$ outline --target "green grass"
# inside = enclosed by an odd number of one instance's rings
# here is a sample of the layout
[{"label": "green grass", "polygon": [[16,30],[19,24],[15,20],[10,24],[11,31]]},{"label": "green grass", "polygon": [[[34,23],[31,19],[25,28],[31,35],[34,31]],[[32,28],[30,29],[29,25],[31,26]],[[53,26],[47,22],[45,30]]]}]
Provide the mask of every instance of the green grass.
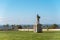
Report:
[{"label": "green grass", "polygon": [[50,32],[52,31],[48,32],[38,33],[31,32],[27,32],[15,31],[7,31],[9,32],[5,31],[7,32],[1,31],[0,32],[0,40],[60,40],[60,32],[59,31],[55,32]]}]

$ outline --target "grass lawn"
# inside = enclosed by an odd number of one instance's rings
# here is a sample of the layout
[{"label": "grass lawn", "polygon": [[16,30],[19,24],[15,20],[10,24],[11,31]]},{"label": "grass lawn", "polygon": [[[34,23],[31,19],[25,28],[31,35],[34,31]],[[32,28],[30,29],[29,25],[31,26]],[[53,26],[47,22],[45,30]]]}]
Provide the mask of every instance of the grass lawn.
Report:
[{"label": "grass lawn", "polygon": [[31,32],[27,32],[15,31],[7,31],[9,32],[5,31],[7,32],[0,31],[0,40],[60,40],[60,32],[59,31],[55,32],[50,32],[52,31],[48,32],[38,33]]}]

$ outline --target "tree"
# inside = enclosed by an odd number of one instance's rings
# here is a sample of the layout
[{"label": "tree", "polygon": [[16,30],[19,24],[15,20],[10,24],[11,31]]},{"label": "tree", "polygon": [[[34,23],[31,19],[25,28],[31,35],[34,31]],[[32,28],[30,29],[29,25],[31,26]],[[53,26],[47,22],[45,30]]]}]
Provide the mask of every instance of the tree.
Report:
[{"label": "tree", "polygon": [[56,24],[52,24],[54,25],[50,25],[52,26],[49,28],[54,29],[58,28],[58,25]]},{"label": "tree", "polygon": [[19,28],[17,29],[22,29],[22,26],[20,25],[15,25]]},{"label": "tree", "polygon": [[5,24],[7,25],[2,25],[4,26],[4,30],[7,31],[9,26],[9,24]]},{"label": "tree", "polygon": [[15,30],[15,23],[14,25],[10,25],[12,26],[12,30]]}]

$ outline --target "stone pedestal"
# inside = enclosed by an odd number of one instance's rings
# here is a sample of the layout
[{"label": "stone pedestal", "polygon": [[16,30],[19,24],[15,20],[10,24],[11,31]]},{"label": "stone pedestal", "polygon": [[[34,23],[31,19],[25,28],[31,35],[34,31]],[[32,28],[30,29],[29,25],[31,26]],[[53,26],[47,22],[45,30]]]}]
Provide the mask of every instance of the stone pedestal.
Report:
[{"label": "stone pedestal", "polygon": [[42,32],[41,24],[37,24],[36,26],[37,28],[37,32],[40,33]]},{"label": "stone pedestal", "polygon": [[36,24],[34,27],[34,32],[41,33],[42,33],[42,31],[41,24]]}]

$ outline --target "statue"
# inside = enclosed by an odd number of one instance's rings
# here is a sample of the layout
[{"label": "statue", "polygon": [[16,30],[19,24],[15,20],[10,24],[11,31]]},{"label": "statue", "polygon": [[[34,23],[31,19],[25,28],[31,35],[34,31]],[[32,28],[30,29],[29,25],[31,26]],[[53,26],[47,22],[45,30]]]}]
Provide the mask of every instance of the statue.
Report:
[{"label": "statue", "polygon": [[40,17],[37,13],[37,20],[36,18],[37,22],[36,25],[34,27],[34,32],[41,33],[42,33],[42,28],[40,23],[39,22]]},{"label": "statue", "polygon": [[37,24],[39,24],[39,21],[40,17],[37,13]]}]

